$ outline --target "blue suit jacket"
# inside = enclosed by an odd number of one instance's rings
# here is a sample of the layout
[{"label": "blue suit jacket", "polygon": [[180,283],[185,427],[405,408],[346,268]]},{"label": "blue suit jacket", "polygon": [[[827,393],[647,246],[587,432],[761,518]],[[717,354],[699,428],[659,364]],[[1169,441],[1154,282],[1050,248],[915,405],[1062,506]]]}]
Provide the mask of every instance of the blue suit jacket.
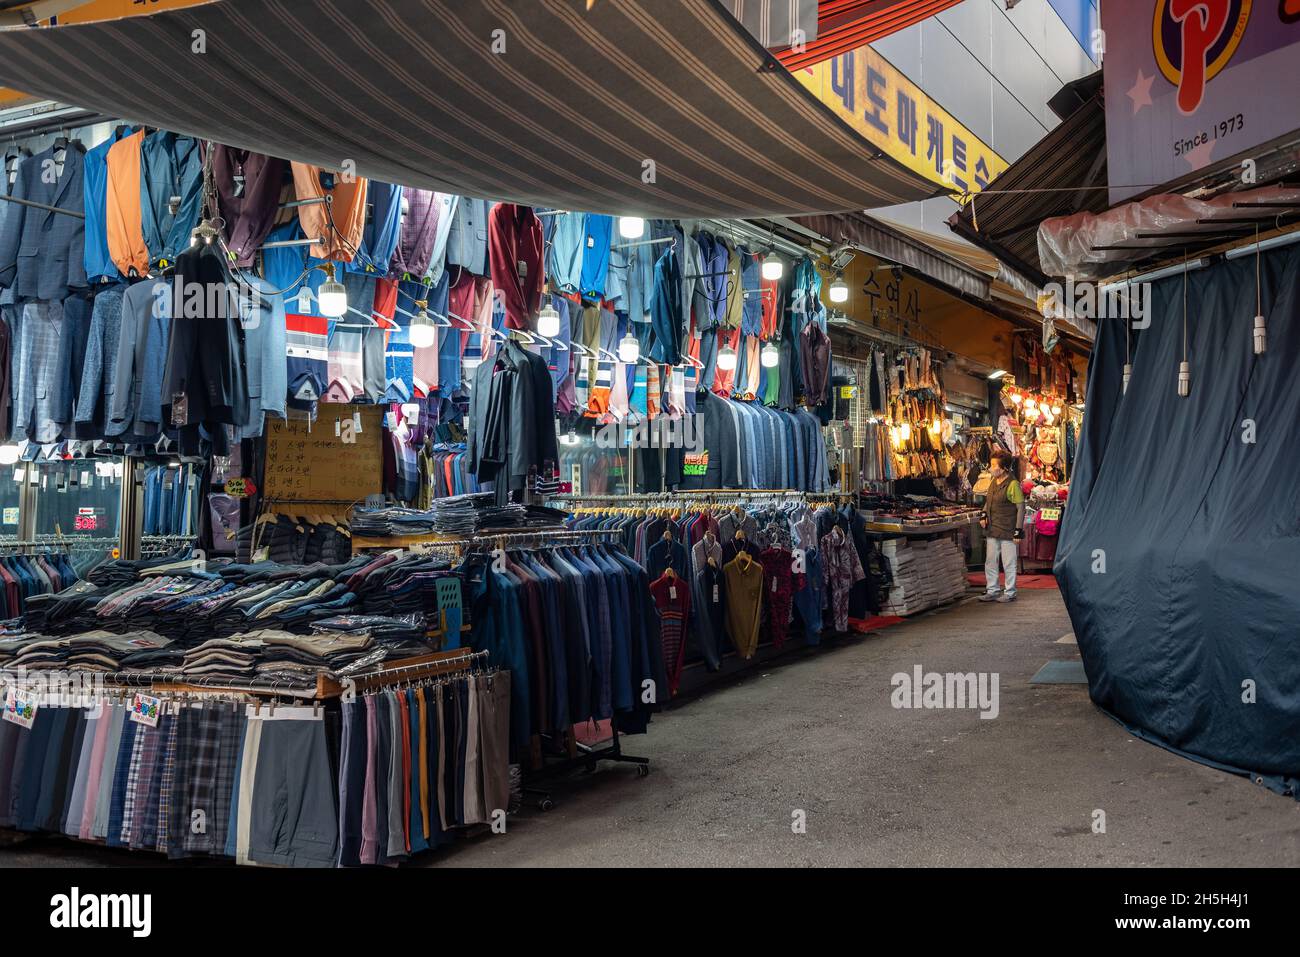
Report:
[{"label": "blue suit jacket", "polygon": [[[84,221],[81,217],[52,212],[16,204],[11,204],[0,231],[0,287],[12,287],[16,299],[61,300],[71,291],[87,286],[84,264]],[[84,155],[75,144],[67,148],[61,174],[54,162],[54,151],[51,147],[25,160],[19,167],[12,196],[79,213],[84,213],[83,194]]]}]

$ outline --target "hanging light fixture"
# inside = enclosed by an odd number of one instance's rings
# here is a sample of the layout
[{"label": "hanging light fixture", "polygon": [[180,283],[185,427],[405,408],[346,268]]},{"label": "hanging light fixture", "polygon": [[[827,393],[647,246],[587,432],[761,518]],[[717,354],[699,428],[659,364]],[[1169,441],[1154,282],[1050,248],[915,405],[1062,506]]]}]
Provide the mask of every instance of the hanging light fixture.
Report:
[{"label": "hanging light fixture", "polygon": [[423,349],[431,347],[436,343],[436,327],[426,309],[422,308],[412,321],[407,330],[410,345],[416,349]]},{"label": "hanging light fixture", "polygon": [[559,312],[549,303],[539,311],[537,323],[537,333],[541,336],[548,339],[558,336],[560,332],[561,322]]},{"label": "hanging light fixture", "polygon": [[769,341],[763,346],[760,357],[762,366],[766,368],[773,368],[778,366],[780,358],[779,354],[779,350],[774,341]]},{"label": "hanging light fixture", "polygon": [[621,237],[628,239],[637,239],[644,235],[645,227],[645,222],[643,218],[631,216],[619,216],[619,232]]},{"label": "hanging light fixture", "polygon": [[333,263],[327,262],[324,266],[327,278],[320,288],[317,297],[320,311],[323,316],[330,318],[337,318],[343,316],[347,311],[347,293],[344,285],[336,281]]},{"label": "hanging light fixture", "polygon": [[843,277],[842,272],[837,272],[835,277],[829,287],[829,297],[831,302],[836,304],[846,302],[849,296],[849,288]]},{"label": "hanging light fixture", "polygon": [[1025,397],[1024,403],[1025,409],[1031,412],[1036,410],[1038,406],[1036,399],[1033,396]]},{"label": "hanging light fixture", "polygon": [[942,418],[936,417],[930,424],[929,428],[930,432],[937,435],[942,432]]},{"label": "hanging light fixture", "polygon": [[1262,312],[1262,303],[1260,269],[1260,259],[1261,253],[1259,243],[1259,228],[1256,224],[1256,279],[1257,307],[1253,329],[1253,342],[1254,354],[1259,355],[1265,353],[1267,346],[1267,337],[1266,322]]},{"label": "hanging light fixture", "polygon": [[910,440],[912,430],[909,423],[903,422],[899,428],[900,439],[905,442]]},{"label": "hanging light fixture", "polygon": [[1187,358],[1187,341],[1188,319],[1187,305],[1188,289],[1188,275],[1187,264],[1185,258],[1183,274],[1183,357],[1179,367],[1177,392],[1180,397],[1186,397],[1190,395],[1190,363]]},{"label": "hanging light fixture", "polygon": [[717,354],[716,363],[719,370],[726,371],[731,371],[735,369],[737,364],[737,355],[735,350],[728,345],[723,345],[719,350]]},{"label": "hanging light fixture", "polygon": [[0,445],[0,465],[12,465],[16,463],[20,456],[20,449],[19,445],[11,443]]},{"label": "hanging light fixture", "polygon": [[1013,405],[1018,406],[1023,402],[1023,396],[1017,392],[1012,392],[1009,397],[1009,399]]},{"label": "hanging light fixture", "polygon": [[761,274],[763,279],[771,281],[781,280],[784,272],[784,265],[783,261],[777,254],[774,248],[770,248],[763,262],[761,268]]}]

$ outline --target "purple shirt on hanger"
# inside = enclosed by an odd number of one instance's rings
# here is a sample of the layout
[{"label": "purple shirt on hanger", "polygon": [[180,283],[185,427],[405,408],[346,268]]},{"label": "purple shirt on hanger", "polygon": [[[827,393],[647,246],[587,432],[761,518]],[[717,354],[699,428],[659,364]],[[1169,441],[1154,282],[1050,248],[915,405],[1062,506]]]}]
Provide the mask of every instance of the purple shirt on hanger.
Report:
[{"label": "purple shirt on hanger", "polygon": [[438,223],[442,207],[433,191],[413,189],[406,189],[404,193],[405,212],[403,218],[398,244],[390,265],[389,278],[400,280],[406,274],[417,280],[423,276],[429,267],[438,230]]}]

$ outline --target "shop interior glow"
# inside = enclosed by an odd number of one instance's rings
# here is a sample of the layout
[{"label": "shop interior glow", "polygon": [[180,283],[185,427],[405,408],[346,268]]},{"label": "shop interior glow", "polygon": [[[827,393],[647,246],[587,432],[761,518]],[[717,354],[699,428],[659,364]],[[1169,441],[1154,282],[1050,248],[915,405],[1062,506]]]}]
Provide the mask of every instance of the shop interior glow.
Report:
[{"label": "shop interior glow", "polygon": [[737,358],[736,351],[729,346],[725,345],[718,350],[716,361],[718,368],[724,371],[730,371],[735,369],[737,364]]},{"label": "shop interior glow", "polygon": [[775,368],[779,363],[779,350],[774,342],[769,341],[763,346],[760,357],[762,366],[766,368]]},{"label": "shop interior glow", "polygon": [[334,268],[332,263],[325,263],[324,269],[327,275],[327,279],[321,286],[317,295],[320,311],[323,316],[330,318],[337,318],[343,316],[347,311],[348,305],[346,287],[335,280]]},{"label": "shop interior glow", "polygon": [[763,279],[775,281],[782,278],[784,270],[784,264],[781,258],[776,254],[775,250],[770,250],[763,261],[761,268],[761,274]]},{"label": "shop interior glow", "polygon": [[537,332],[540,336],[550,339],[559,335],[561,322],[559,314],[553,305],[548,304],[539,311],[537,323]]},{"label": "shop interior glow", "polygon": [[640,359],[640,344],[637,338],[629,332],[619,343],[618,348],[619,361],[628,364],[635,364]]},{"label": "shop interior glow", "polygon": [[837,304],[846,302],[849,296],[849,288],[843,277],[842,273],[837,273],[829,288],[829,297],[831,302]]},{"label": "shop interior glow", "polygon": [[422,349],[432,347],[436,342],[436,327],[426,310],[421,309],[408,327],[408,338],[411,346],[416,349]]},{"label": "shop interior glow", "polygon": [[643,218],[631,216],[619,216],[619,232],[621,237],[628,239],[637,239],[643,236],[645,229],[645,222]]}]

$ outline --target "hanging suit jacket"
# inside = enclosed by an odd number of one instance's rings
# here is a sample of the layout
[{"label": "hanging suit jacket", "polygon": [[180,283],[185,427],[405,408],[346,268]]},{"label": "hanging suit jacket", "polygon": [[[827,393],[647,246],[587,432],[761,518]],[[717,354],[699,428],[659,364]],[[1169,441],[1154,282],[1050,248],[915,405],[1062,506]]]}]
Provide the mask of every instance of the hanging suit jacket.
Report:
[{"label": "hanging suit jacket", "polygon": [[166,280],[134,284],[124,295],[113,379],[115,384],[108,410],[108,419],[114,429],[125,428],[125,434],[146,437],[154,437],[161,429],[162,383],[171,323],[172,287]]},{"label": "hanging suit jacket", "polygon": [[[16,299],[62,300],[72,291],[86,286],[84,257],[85,223],[81,217],[6,203],[9,208],[0,229],[0,288],[12,288]],[[19,165],[12,196],[79,213],[84,213],[83,187],[84,155],[77,144],[70,144],[66,151],[61,172],[55,178],[54,151],[52,147],[28,158]]]},{"label": "hanging suit jacket", "polygon": [[523,489],[530,468],[559,460],[554,417],[550,401],[550,375],[541,357],[525,350],[515,340],[509,340],[499,351],[495,359],[482,362],[476,370],[470,405],[470,429],[468,447],[471,471],[480,482],[491,481],[496,483],[498,502],[504,502],[509,489]]},{"label": "hanging suit jacket", "polygon": [[488,269],[487,259],[488,247],[488,204],[486,200],[461,197],[455,208],[453,220],[447,239],[446,261],[448,265],[457,265],[478,276],[486,276]]},{"label": "hanging suit jacket", "polygon": [[54,405],[62,325],[63,301],[29,301],[22,305],[17,332],[17,347],[14,351],[14,408],[13,436],[15,440],[27,439],[40,443],[54,442],[59,434]]},{"label": "hanging suit jacket", "polygon": [[[185,304],[174,302],[172,326],[162,391],[164,427],[182,426],[182,447],[197,446],[198,426],[204,425],[211,436],[220,424],[242,424],[247,418],[247,388],[245,378],[244,340],[237,303],[225,303],[224,316],[187,316],[177,307]],[[214,245],[200,244],[183,252],[177,259],[177,276],[184,288],[195,282],[205,288],[214,283],[226,284],[229,279],[219,251]]]}]

